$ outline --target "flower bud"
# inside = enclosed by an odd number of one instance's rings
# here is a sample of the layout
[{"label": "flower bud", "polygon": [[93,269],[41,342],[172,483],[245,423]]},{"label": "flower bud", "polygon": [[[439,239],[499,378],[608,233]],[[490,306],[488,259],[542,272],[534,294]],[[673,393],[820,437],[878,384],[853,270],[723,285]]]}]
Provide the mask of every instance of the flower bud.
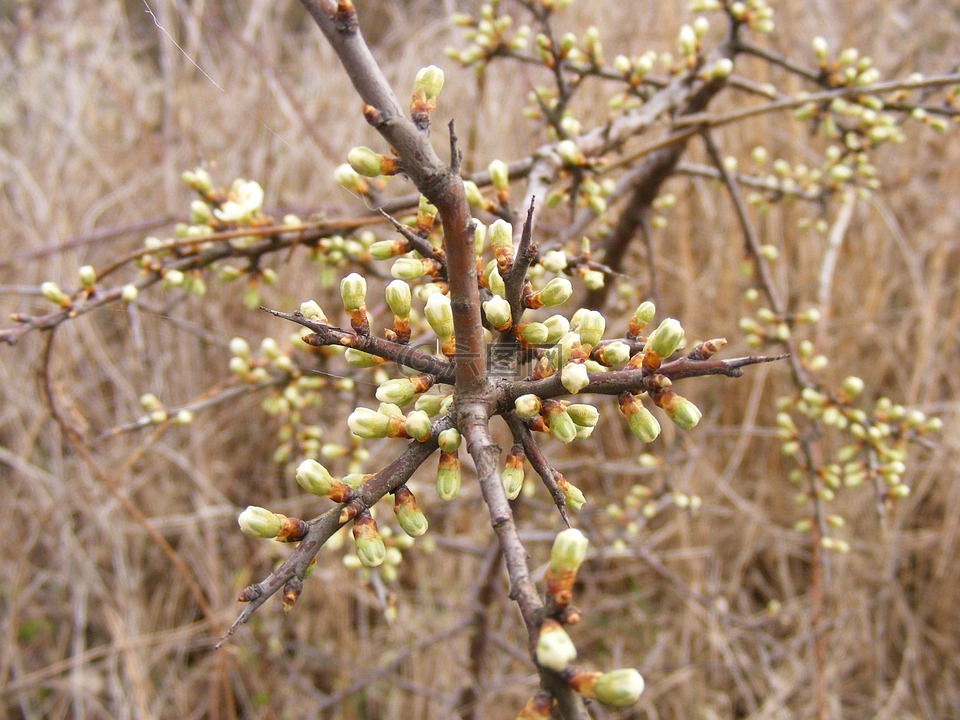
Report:
[{"label": "flower bud", "polygon": [[79,268],[78,275],[80,281],[82,285],[88,288],[92,287],[96,283],[97,279],[96,272],[93,266],[89,265],[85,265]]},{"label": "flower bud", "polygon": [[436,480],[436,491],[441,500],[452,500],[458,496],[461,486],[461,463],[455,452],[449,452],[441,450]]},{"label": "flower bud", "polygon": [[404,280],[393,280],[385,289],[385,297],[387,304],[394,315],[400,318],[405,319],[409,317],[411,306],[411,292],[410,287]]},{"label": "flower bud", "polygon": [[494,160],[489,164],[488,169],[492,185],[496,190],[501,192],[506,191],[509,187],[509,172],[506,164],[499,160]]},{"label": "flower bud", "polygon": [[281,518],[276,514],[264,508],[255,506],[249,506],[238,516],[238,523],[242,533],[250,537],[269,539],[276,538],[281,528]]},{"label": "flower bud", "polygon": [[849,376],[843,380],[841,387],[842,391],[849,397],[852,398],[857,396],[863,391],[865,384],[863,380],[856,376]]},{"label": "flower bud", "polygon": [[586,404],[572,404],[567,407],[567,411],[573,421],[580,427],[595,427],[599,419],[599,410],[592,405]]},{"label": "flower bud", "polygon": [[547,401],[544,405],[545,418],[547,426],[554,437],[561,442],[566,443],[572,442],[576,437],[576,426],[562,403],[555,401]]},{"label": "flower bud", "polygon": [[394,510],[399,524],[406,534],[412,537],[420,537],[428,530],[428,523],[424,514],[418,507],[415,496],[404,484],[394,492],[395,501]]},{"label": "flower bud", "polygon": [[570,528],[557,534],[550,554],[550,567],[555,572],[567,570],[578,570],[585,557],[589,542],[580,530]]},{"label": "flower bud", "polygon": [[679,31],[677,46],[679,53],[685,57],[695,56],[698,48],[698,39],[695,30],[690,25],[684,24]]},{"label": "flower bud", "polygon": [[439,95],[444,83],[444,74],[442,69],[434,65],[430,65],[419,70],[416,76],[414,85],[413,98],[414,102],[421,102],[429,104],[434,104]]},{"label": "flower bud", "polygon": [[329,494],[334,484],[335,480],[323,465],[312,459],[306,459],[298,467],[296,473],[296,479],[299,485],[306,491],[319,496],[325,496]]},{"label": "flower bud", "polygon": [[376,177],[380,175],[383,169],[383,160],[382,156],[371,149],[363,146],[359,146],[350,150],[347,156],[348,163],[355,172],[362,176],[369,177]]},{"label": "flower bud", "polygon": [[566,632],[560,624],[554,620],[546,620],[541,626],[536,648],[536,657],[539,665],[558,672],[564,671],[577,656],[576,648]]},{"label": "flower bud", "polygon": [[648,338],[646,348],[657,354],[661,358],[668,358],[683,344],[685,332],[679,322],[672,318],[665,318]]},{"label": "flower bud", "polygon": [[579,510],[582,506],[586,504],[586,499],[582,491],[564,478],[561,474],[557,473],[555,475],[557,485],[563,493],[565,497],[565,502],[567,506],[574,510]]},{"label": "flower bud", "polygon": [[132,284],[127,284],[122,288],[121,295],[122,302],[131,303],[135,302],[138,296],[139,292],[138,288]]},{"label": "flower bud", "polygon": [[350,367],[362,369],[373,367],[387,363],[384,359],[353,348],[347,348],[344,354],[344,359]]},{"label": "flower bud", "polygon": [[432,427],[430,417],[427,413],[421,410],[414,410],[407,415],[404,429],[409,436],[418,441],[423,442],[430,438]]},{"label": "flower bud", "polygon": [[450,298],[437,291],[430,296],[426,303],[424,312],[427,320],[431,327],[440,339],[444,341],[451,337],[454,332],[454,326]]},{"label": "flower bud", "polygon": [[613,341],[600,346],[596,351],[595,356],[602,365],[608,367],[619,365],[627,362],[630,358],[630,346],[621,341]]},{"label": "flower bud", "polygon": [[333,177],[334,181],[339,185],[352,192],[359,193],[365,192],[368,188],[367,183],[355,169],[349,164],[345,163],[340,165],[334,170]]},{"label": "flower bud", "polygon": [[685,430],[689,430],[695,427],[701,419],[702,414],[695,404],[670,390],[662,391],[660,396],[655,399],[657,403],[668,415],[675,424]]},{"label": "flower bud", "polygon": [[514,403],[517,414],[524,419],[528,419],[539,415],[542,406],[540,398],[533,394],[526,394],[517,398]]},{"label": "flower bud", "polygon": [[68,296],[64,294],[57,284],[53,282],[48,281],[41,284],[40,291],[44,298],[55,304],[65,307],[70,304],[70,300]]},{"label": "flower bud", "polygon": [[456,428],[450,428],[441,432],[438,437],[438,443],[441,450],[450,453],[456,452],[460,445],[461,441],[461,436],[459,432]]},{"label": "flower bud", "polygon": [[427,269],[424,261],[418,258],[408,257],[397,258],[391,268],[391,275],[395,278],[409,282],[418,279],[427,273]]},{"label": "flower bud", "polygon": [[365,439],[378,439],[386,437],[389,429],[390,421],[389,417],[378,412],[365,408],[356,408],[348,418],[348,428],[356,435]]},{"label": "flower bud", "polygon": [[348,311],[356,311],[364,307],[367,288],[365,278],[357,273],[351,273],[341,280],[340,288],[341,296],[344,308]]},{"label": "flower bud", "polygon": [[467,201],[471,208],[483,208],[485,202],[482,193],[476,183],[469,180],[464,180],[464,190]]},{"label": "flower bud", "polygon": [[562,315],[557,314],[547,318],[543,323],[547,327],[548,335],[545,343],[549,345],[555,344],[569,331],[570,325],[568,320]]},{"label": "flower bud", "polygon": [[624,668],[602,674],[596,681],[593,690],[593,696],[601,703],[615,707],[627,707],[634,704],[638,700],[644,689],[645,685],[643,678],[638,671],[632,668]]},{"label": "flower bud", "polygon": [[330,324],[328,319],[317,302],[313,300],[309,300],[301,303],[300,308],[300,313],[304,318],[316,321],[323,324]]},{"label": "flower bud", "polygon": [[517,498],[522,490],[524,479],[524,453],[521,445],[515,444],[507,456],[504,469],[501,474],[502,481],[505,493],[509,500],[513,500]]},{"label": "flower bud", "polygon": [[490,325],[499,331],[504,331],[509,329],[512,325],[512,313],[510,305],[508,301],[498,295],[494,295],[490,300],[486,301],[482,304],[485,316]]},{"label": "flower bud", "polygon": [[619,396],[619,410],[627,418],[630,429],[642,442],[647,443],[651,442],[659,436],[661,429],[659,423],[653,415],[636,396],[626,391]]},{"label": "flower bud", "polygon": [[528,323],[520,323],[514,327],[514,335],[520,340],[522,344],[531,345],[539,345],[544,344],[549,334],[547,327],[543,323],[537,322],[530,322]]},{"label": "flower bud", "polygon": [[366,567],[376,567],[382,565],[386,556],[386,550],[384,542],[378,531],[376,523],[368,511],[364,511],[355,521],[352,532],[355,540],[357,554],[362,564]]},{"label": "flower bud", "polygon": [[599,311],[585,311],[581,316],[578,332],[582,345],[596,346],[600,341],[605,330],[605,318]]},{"label": "flower bud", "polygon": [[573,292],[572,285],[568,279],[556,277],[549,281],[544,288],[534,295],[538,296],[540,306],[549,307],[555,307],[563,304],[570,298]]},{"label": "flower bud", "polygon": [[584,364],[575,362],[570,362],[563,366],[561,373],[561,383],[566,390],[572,394],[577,394],[589,385],[590,382],[587,370]]},{"label": "flower bud", "polygon": [[212,191],[212,180],[210,174],[204,169],[199,167],[191,171],[184,171],[181,175],[181,179],[188,187],[201,194],[206,195]]},{"label": "flower bud", "polygon": [[560,250],[554,250],[546,252],[541,258],[540,261],[541,266],[549,272],[556,273],[562,272],[568,265],[566,253]]},{"label": "flower bud", "polygon": [[394,404],[401,406],[408,404],[416,394],[416,385],[411,378],[405,378],[390,379],[381,384],[376,391],[376,397],[379,401]]},{"label": "flower bud", "polygon": [[501,218],[495,221],[488,229],[487,235],[490,246],[498,262],[498,266],[501,270],[508,266],[513,260],[514,253],[513,238],[513,229],[511,224]]}]

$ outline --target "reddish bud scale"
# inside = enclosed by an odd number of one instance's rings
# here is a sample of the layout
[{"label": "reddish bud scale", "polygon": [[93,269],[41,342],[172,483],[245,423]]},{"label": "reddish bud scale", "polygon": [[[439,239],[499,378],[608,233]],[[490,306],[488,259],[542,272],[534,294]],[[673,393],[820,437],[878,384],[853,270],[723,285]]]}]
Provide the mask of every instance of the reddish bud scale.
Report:
[{"label": "reddish bud scale", "polygon": [[392,416],[389,420],[386,437],[404,439],[409,437],[405,430],[405,418],[402,416]]},{"label": "reddish bud scale", "polygon": [[627,337],[633,339],[637,339],[647,326],[648,322],[641,322],[634,314],[628,322]]},{"label": "reddish bud scale", "polygon": [[536,416],[529,419],[526,422],[527,427],[533,431],[546,433],[549,432],[545,419],[541,416]]},{"label": "reddish bud scale", "polygon": [[602,673],[595,671],[588,671],[575,667],[571,667],[562,673],[565,680],[571,689],[588,698],[595,698],[595,686]]},{"label": "reddish bud scale", "polygon": [[549,720],[555,701],[549,693],[543,691],[539,691],[525,704],[516,717],[516,720]]},{"label": "reddish bud scale", "polygon": [[361,304],[360,308],[356,310],[346,310],[351,322],[351,326],[358,335],[369,335],[370,329],[369,320],[367,316],[365,305]]},{"label": "reddish bud scale", "polygon": [[692,360],[701,361],[707,360],[719,352],[727,343],[726,338],[716,338],[698,344],[687,354],[687,358]]},{"label": "reddish bud scale", "polygon": [[282,609],[285,617],[287,616],[293,608],[299,597],[303,588],[303,581],[299,578],[295,576],[285,583],[281,599]]},{"label": "reddish bud scale", "polygon": [[525,455],[521,444],[516,444],[515,443],[506,457],[505,462],[505,467],[516,470],[523,470],[524,460]]},{"label": "reddish bud scale", "polygon": [[[426,213],[418,212],[415,225],[415,230],[420,236],[426,238],[432,230],[436,216]],[[428,271],[428,274],[435,274]]]},{"label": "reddish bud scale", "polygon": [[567,607],[572,600],[573,590],[573,586],[577,575],[577,571],[572,569],[554,570],[551,566],[546,572],[547,593],[552,599],[558,609],[563,609]]},{"label": "reddish bud scale", "polygon": [[406,344],[409,342],[411,335],[411,328],[409,318],[402,318],[395,316],[392,333],[393,337],[387,337],[392,341],[401,344]]},{"label": "reddish bud scale", "polygon": [[441,450],[438,465],[438,470],[461,470],[462,466],[461,462],[456,452],[449,452]]},{"label": "reddish bud scale", "polygon": [[646,347],[642,354],[641,363],[641,368],[645,375],[656,372],[662,364],[663,358],[651,349]]},{"label": "reddish bud scale", "polygon": [[643,359],[644,355],[643,351],[634,354],[630,359],[624,369],[641,369],[643,364]]},{"label": "reddish bud scale", "polygon": [[297,542],[303,539],[308,530],[308,526],[306,522],[298,518],[289,518],[283,515],[277,514],[281,519],[281,527],[275,539],[281,542]]},{"label": "reddish bud scale", "polygon": [[544,305],[540,291],[528,292],[524,297],[524,305],[529,309],[541,309]]},{"label": "reddish bud scale", "polygon": [[376,537],[379,534],[376,522],[373,518],[369,510],[363,510],[356,517],[352,530],[355,539]]},{"label": "reddish bud scale", "polygon": [[353,499],[355,494],[353,489],[348,485],[340,481],[335,481],[332,486],[327,496],[336,503],[349,502]]},{"label": "reddish bud scale", "polygon": [[560,622],[565,625],[576,625],[582,620],[582,610],[577,607],[567,605],[560,614],[559,617]]},{"label": "reddish bud scale", "polygon": [[362,506],[358,505],[356,499],[343,507],[338,518],[338,523],[342,525],[354,518],[360,513]]}]

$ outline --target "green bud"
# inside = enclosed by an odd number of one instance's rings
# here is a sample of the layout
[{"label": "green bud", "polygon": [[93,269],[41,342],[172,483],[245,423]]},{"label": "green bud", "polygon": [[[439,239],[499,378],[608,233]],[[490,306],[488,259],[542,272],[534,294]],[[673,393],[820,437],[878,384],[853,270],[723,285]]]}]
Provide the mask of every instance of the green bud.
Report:
[{"label": "green bud", "polygon": [[862,393],[865,386],[864,382],[861,378],[854,376],[849,376],[843,380],[841,387],[844,393],[851,398],[855,397]]},{"label": "green bud", "polygon": [[189,187],[195,191],[205,195],[209,194],[212,189],[212,179],[208,172],[204,169],[199,167],[191,171],[184,171],[181,175],[181,180]]},{"label": "green bud", "polygon": [[455,428],[450,428],[441,432],[438,437],[438,443],[441,450],[450,453],[456,452],[460,445],[461,441],[461,437],[459,431]]},{"label": "green bud", "polygon": [[569,443],[576,439],[576,425],[567,412],[562,406],[556,405],[548,412],[547,423],[552,435],[561,442],[565,443]]},{"label": "green bud", "polygon": [[48,281],[41,284],[40,291],[43,297],[53,303],[64,306],[70,303],[69,299],[62,291],[56,283]]},{"label": "green bud", "polygon": [[512,257],[513,253],[513,229],[511,224],[502,218],[496,220],[488,229],[487,236],[490,246],[495,254],[505,253]]},{"label": "green bud", "polygon": [[672,318],[665,318],[648,338],[646,346],[661,358],[666,358],[673,354],[684,342],[684,330],[678,321]]},{"label": "green bud", "polygon": [[524,479],[524,472],[522,466],[518,468],[507,465],[501,473],[502,481],[505,493],[509,500],[513,500],[517,498],[522,490]]},{"label": "green bud", "polygon": [[485,204],[483,196],[479,188],[475,182],[468,180],[464,180],[464,189],[467,201],[471,208],[482,208]]},{"label": "green bud", "polygon": [[557,314],[547,318],[543,323],[548,328],[548,335],[545,343],[551,345],[555,344],[569,331],[570,325],[568,320],[562,315]]},{"label": "green bud", "polygon": [[597,355],[602,365],[609,366],[621,365],[629,360],[630,356],[630,347],[626,343],[619,341],[614,341],[601,346],[597,351]]},{"label": "green bud", "polygon": [[600,412],[595,406],[587,404],[572,404],[567,407],[567,411],[574,423],[581,427],[595,427],[599,420]]},{"label": "green bud", "polygon": [[391,268],[391,275],[395,278],[409,282],[418,279],[426,274],[426,268],[424,263],[421,259],[410,257],[404,257],[396,259]]},{"label": "green bud", "polygon": [[699,422],[702,416],[701,412],[694,403],[676,394],[671,394],[667,402],[664,402],[662,406],[674,423],[684,430],[689,430],[695,427]]},{"label": "green bud", "polygon": [[586,504],[586,500],[582,491],[568,481],[564,480],[560,485],[565,497],[565,502],[567,506],[574,510],[578,510]]},{"label": "green bud", "polygon": [[398,317],[404,319],[409,317],[411,306],[411,290],[407,282],[398,279],[391,282],[385,289],[385,298],[388,305],[393,314]]},{"label": "green bud", "polygon": [[509,188],[509,172],[506,164],[499,160],[494,160],[488,165],[488,170],[492,184],[496,190],[503,192]]},{"label": "green bud", "polygon": [[567,570],[577,571],[585,558],[589,542],[580,530],[570,528],[557,534],[550,554],[550,568],[556,572]]},{"label": "green bud", "polygon": [[407,414],[404,428],[407,434],[412,438],[422,442],[430,437],[432,427],[430,417],[427,413],[421,410],[414,410]]},{"label": "green bud", "polygon": [[512,312],[509,302],[502,297],[495,295],[489,300],[482,304],[485,316],[487,320],[496,330],[501,331],[509,329],[512,324]]},{"label": "green bud", "polygon": [[362,523],[360,517],[355,523],[352,531],[355,539],[356,551],[361,563],[366,567],[377,567],[383,564],[386,557],[386,548],[384,542],[377,529],[375,521],[367,515],[367,521]]},{"label": "green bud", "polygon": [[586,367],[581,363],[570,362],[565,365],[561,372],[561,383],[566,390],[572,394],[577,394],[589,385],[589,379]]},{"label": "green bud", "polygon": [[356,435],[365,439],[379,439],[387,436],[390,418],[378,412],[365,408],[356,408],[348,418],[348,428]]},{"label": "green bud", "polygon": [[340,165],[334,170],[333,179],[339,185],[353,192],[360,192],[365,182],[357,171],[349,164],[344,163]]},{"label": "green bud", "polygon": [[395,501],[394,510],[398,523],[407,535],[411,537],[419,537],[426,533],[429,524],[423,512],[419,508],[414,495],[405,485],[395,491]]},{"label": "green bud", "polygon": [[350,367],[362,369],[373,367],[383,364],[384,361],[378,357],[362,351],[357,350],[353,348],[347,348],[344,354],[344,359]]},{"label": "green bud", "polygon": [[565,278],[552,278],[540,292],[540,299],[545,307],[555,307],[563,304],[569,299],[573,292],[572,284]]},{"label": "green bud", "polygon": [[421,69],[416,75],[413,95],[415,100],[421,100],[428,103],[434,103],[439,95],[444,83],[444,74],[442,69],[434,65],[430,65]]},{"label": "green bud", "polygon": [[425,315],[427,320],[431,327],[440,339],[444,341],[452,337],[454,330],[454,326],[450,298],[438,292],[431,295],[427,301],[425,307]]},{"label": "green bud", "polygon": [[457,497],[461,487],[461,462],[455,454],[443,450],[440,457],[436,480],[436,490],[439,498],[448,501]]},{"label": "green bud", "polygon": [[522,323],[516,326],[516,331],[520,339],[525,343],[532,345],[539,345],[545,343],[549,334],[547,327],[543,323],[537,322],[530,322],[528,323]]},{"label": "green bud", "polygon": [[522,418],[528,419],[539,415],[542,405],[540,398],[536,395],[532,394],[527,394],[517,398],[514,403],[517,414]]},{"label": "green bud", "polygon": [[351,273],[341,280],[340,288],[341,296],[344,308],[349,311],[355,311],[364,306],[367,288],[365,278],[357,273]]},{"label": "green bud", "polygon": [[619,399],[619,410],[627,418],[630,429],[642,442],[647,443],[651,442],[659,436],[661,429],[659,423],[653,415],[636,396],[630,393],[622,393]]},{"label": "green bud", "polygon": [[563,672],[577,656],[577,651],[572,641],[561,625],[554,620],[545,620],[541,627],[536,647],[536,656],[538,664],[557,672]]},{"label": "green bud", "polygon": [[276,538],[281,528],[281,518],[274,513],[261,507],[249,506],[238,516],[238,523],[242,533],[250,537],[269,539]]},{"label": "green bud", "polygon": [[632,668],[625,668],[602,674],[596,681],[594,688],[594,697],[601,703],[615,707],[627,707],[637,702],[645,687],[644,680],[638,671]]},{"label": "green bud", "polygon": [[416,410],[425,412],[430,417],[439,415],[444,397],[445,396],[437,394],[422,394],[417,399],[415,406]]},{"label": "green bud", "polygon": [[376,392],[376,397],[379,401],[394,404],[400,406],[408,404],[416,394],[416,384],[409,378],[398,378],[386,381],[379,386]]},{"label": "green bud", "polygon": [[547,251],[540,260],[540,265],[549,272],[556,273],[562,272],[568,265],[567,258],[565,252],[559,250]]},{"label": "green bud", "polygon": [[599,311],[587,311],[583,313],[577,332],[580,336],[580,340],[584,345],[595,346],[599,343],[605,330],[605,318]]},{"label": "green bud", "polygon": [[303,317],[307,319],[315,320],[320,323],[325,324],[329,324],[328,319],[317,302],[313,300],[309,300],[301,303],[300,308],[300,312]]},{"label": "green bud", "polygon": [[135,302],[138,296],[139,292],[138,288],[132,284],[127,284],[122,288],[121,295],[122,302],[131,303]]},{"label": "green bud", "polygon": [[361,146],[356,147],[349,151],[347,158],[349,164],[355,172],[362,176],[369,177],[376,177],[380,175],[383,167],[382,157],[370,148]]},{"label": "green bud", "polygon": [[93,286],[97,280],[96,272],[93,266],[89,265],[85,265],[79,268],[78,275],[81,284],[88,288]]},{"label": "green bud", "polygon": [[306,459],[298,467],[296,473],[296,479],[299,485],[306,491],[319,496],[325,496],[329,494],[335,480],[323,465],[312,459]]}]

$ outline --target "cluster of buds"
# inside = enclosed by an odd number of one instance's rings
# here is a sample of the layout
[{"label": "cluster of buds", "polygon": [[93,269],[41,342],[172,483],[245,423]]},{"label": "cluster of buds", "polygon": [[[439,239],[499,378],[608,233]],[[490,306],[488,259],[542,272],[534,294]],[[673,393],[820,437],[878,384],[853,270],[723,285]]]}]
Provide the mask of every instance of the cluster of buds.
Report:
[{"label": "cluster of buds", "polygon": [[526,24],[513,29],[513,17],[507,14],[496,14],[501,6],[495,3],[485,3],[481,8],[481,13],[479,19],[464,13],[457,13],[452,17],[454,24],[462,28],[462,37],[469,43],[463,51],[452,47],[445,48],[446,55],[466,67],[479,63],[484,63],[496,55],[512,51],[517,52],[526,49],[529,41],[530,29]]}]

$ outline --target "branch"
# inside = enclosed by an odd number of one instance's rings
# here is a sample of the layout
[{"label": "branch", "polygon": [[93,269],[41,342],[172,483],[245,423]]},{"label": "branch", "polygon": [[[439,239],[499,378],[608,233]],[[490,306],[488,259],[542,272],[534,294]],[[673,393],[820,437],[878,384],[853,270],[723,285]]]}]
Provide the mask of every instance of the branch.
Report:
[{"label": "branch", "polygon": [[292,554],[265,579],[240,591],[239,600],[249,602],[229,629],[223,634],[215,647],[219,648],[274,594],[283,588],[287,581],[297,577],[302,581],[312,561],[322,547],[341,526],[340,513],[349,504],[362,511],[371,507],[384,496],[406,483],[416,470],[437,448],[437,435],[453,425],[451,418],[443,418],[434,424],[430,439],[423,443],[412,441],[398,458],[375,474],[358,488],[354,497],[349,503],[342,503],[308,522],[309,530]]},{"label": "branch", "polygon": [[419,372],[434,375],[440,383],[453,384],[455,368],[454,364],[427,354],[411,346],[397,343],[370,335],[362,335],[306,319],[299,311],[289,314],[263,307],[261,309],[270,314],[303,326],[313,331],[313,335],[305,337],[304,341],[313,346],[339,346],[355,349],[413,369]]}]

